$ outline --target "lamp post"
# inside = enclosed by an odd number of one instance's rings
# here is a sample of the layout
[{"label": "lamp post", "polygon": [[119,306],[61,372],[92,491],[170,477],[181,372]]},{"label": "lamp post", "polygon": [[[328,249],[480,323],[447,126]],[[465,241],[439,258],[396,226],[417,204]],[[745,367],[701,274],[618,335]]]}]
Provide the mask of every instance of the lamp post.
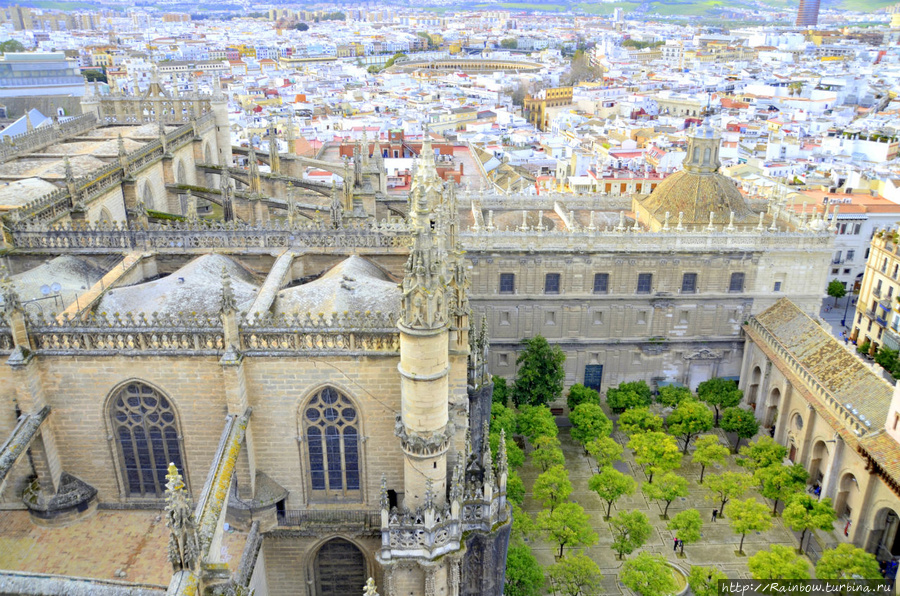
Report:
[{"label": "lamp post", "polygon": [[851,291],[847,296],[847,301],[845,305],[845,311],[842,319],[841,322],[842,327],[846,327],[846,319],[847,313],[852,297],[854,294],[851,289]]}]

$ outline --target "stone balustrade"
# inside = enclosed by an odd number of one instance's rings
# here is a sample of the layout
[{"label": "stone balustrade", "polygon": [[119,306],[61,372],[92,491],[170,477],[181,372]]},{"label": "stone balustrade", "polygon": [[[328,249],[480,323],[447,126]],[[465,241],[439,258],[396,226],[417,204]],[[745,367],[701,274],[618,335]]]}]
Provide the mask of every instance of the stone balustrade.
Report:
[{"label": "stone balustrade", "polygon": [[98,125],[97,117],[92,114],[84,114],[61,122],[55,121],[51,126],[42,126],[21,134],[6,138],[0,144],[0,164],[24,154],[37,151],[69,138],[90,130]]}]

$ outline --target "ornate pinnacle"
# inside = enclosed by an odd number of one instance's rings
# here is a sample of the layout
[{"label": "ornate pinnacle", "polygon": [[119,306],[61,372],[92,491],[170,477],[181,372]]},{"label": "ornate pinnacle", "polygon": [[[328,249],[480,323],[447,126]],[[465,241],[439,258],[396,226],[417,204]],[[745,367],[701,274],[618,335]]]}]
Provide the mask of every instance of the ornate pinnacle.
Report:
[{"label": "ornate pinnacle", "polygon": [[68,156],[64,156],[64,160],[65,176],[67,182],[74,182],[74,176],[73,172]]},{"label": "ornate pinnacle", "polygon": [[501,429],[498,450],[498,457],[499,461],[498,466],[498,471],[501,475],[508,473],[508,464],[506,444],[506,438],[505,429]]},{"label": "ornate pinnacle", "polygon": [[461,499],[463,491],[463,483],[464,465],[462,452],[457,452],[457,462],[454,467],[450,492],[450,501],[458,501]]},{"label": "ornate pinnacle", "polygon": [[183,479],[174,463],[169,463],[166,488],[166,525],[170,531],[170,536],[168,550],[168,557],[175,571],[196,569],[200,554],[192,504],[185,490]]},{"label": "ornate pinnacle", "polygon": [[386,475],[383,472],[381,482],[380,505],[382,510],[386,510],[389,509],[389,499],[387,489]]},{"label": "ornate pinnacle", "polygon": [[484,472],[484,484],[493,486],[495,477],[494,474],[492,453],[490,445],[489,424],[485,420],[483,430],[483,442],[482,465]]},{"label": "ornate pinnacle", "polygon": [[364,588],[364,592],[363,596],[380,596],[376,590],[376,586],[373,578],[369,577]]},{"label": "ornate pinnacle", "polygon": [[125,156],[127,153],[125,147],[124,140],[120,132],[117,139],[118,152],[118,156],[121,157]]},{"label": "ornate pinnacle", "polygon": [[230,276],[229,276],[225,267],[222,267],[222,293],[221,312],[224,314],[228,314],[233,313],[236,309],[236,301],[233,293]]},{"label": "ornate pinnacle", "polygon": [[424,505],[425,509],[435,509],[435,494],[433,488],[433,481],[430,477],[426,481],[426,486],[424,498]]}]

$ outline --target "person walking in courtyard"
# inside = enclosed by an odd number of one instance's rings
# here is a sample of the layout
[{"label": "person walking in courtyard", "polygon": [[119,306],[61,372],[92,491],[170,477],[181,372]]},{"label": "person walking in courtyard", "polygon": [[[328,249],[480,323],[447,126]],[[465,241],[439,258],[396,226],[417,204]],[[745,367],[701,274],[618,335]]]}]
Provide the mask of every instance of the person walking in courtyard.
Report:
[{"label": "person walking in courtyard", "polygon": [[714,509],[712,513],[712,522],[716,522],[717,521],[717,517],[719,512],[718,509]]}]

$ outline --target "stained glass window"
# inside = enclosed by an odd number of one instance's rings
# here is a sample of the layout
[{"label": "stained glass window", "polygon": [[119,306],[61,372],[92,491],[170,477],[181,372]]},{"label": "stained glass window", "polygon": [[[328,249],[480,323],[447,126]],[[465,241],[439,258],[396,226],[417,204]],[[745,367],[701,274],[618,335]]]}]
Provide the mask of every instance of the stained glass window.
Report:
[{"label": "stained glass window", "polygon": [[183,457],[174,407],[167,398],[151,387],[140,383],[129,383],[117,392],[113,399],[111,416],[127,491],[132,496],[164,497],[168,464],[173,462],[184,475]]},{"label": "stained glass window", "polygon": [[327,386],[313,396],[304,409],[302,414],[307,442],[307,450],[309,461],[310,484],[313,491],[330,496],[342,496],[360,490],[359,452],[359,432],[357,426],[357,412],[349,399],[333,388]]}]

